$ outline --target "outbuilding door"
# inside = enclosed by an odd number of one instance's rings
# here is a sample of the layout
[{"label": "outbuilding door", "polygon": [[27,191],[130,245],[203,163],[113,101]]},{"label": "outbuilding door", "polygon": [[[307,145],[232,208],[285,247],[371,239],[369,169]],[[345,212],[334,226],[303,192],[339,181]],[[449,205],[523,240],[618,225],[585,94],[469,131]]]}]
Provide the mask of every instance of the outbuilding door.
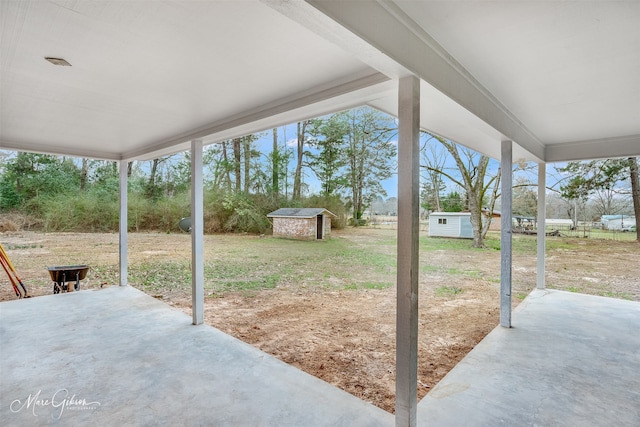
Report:
[{"label": "outbuilding door", "polygon": [[323,215],[317,215],[317,219],[316,236],[317,239],[323,239],[323,226],[324,222],[323,219]]}]

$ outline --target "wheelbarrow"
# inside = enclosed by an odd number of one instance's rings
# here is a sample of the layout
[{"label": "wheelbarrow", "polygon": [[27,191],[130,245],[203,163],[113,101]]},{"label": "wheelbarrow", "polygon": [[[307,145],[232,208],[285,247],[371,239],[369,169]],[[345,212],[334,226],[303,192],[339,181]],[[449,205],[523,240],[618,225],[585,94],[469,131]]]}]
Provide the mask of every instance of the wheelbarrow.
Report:
[{"label": "wheelbarrow", "polygon": [[61,292],[67,292],[71,290],[69,287],[71,282],[75,282],[73,290],[78,291],[80,288],[80,281],[85,279],[87,273],[90,267],[87,265],[73,265],[71,266],[56,266],[47,268],[49,272],[51,279],[54,283],[53,289],[53,293],[57,294]]}]

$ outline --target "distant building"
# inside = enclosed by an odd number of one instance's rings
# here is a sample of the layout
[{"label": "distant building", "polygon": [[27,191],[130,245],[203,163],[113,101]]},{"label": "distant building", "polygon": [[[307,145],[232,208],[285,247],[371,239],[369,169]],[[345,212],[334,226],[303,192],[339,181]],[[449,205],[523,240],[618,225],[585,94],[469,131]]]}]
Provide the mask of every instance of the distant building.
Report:
[{"label": "distant building", "polygon": [[473,238],[473,229],[470,220],[470,212],[432,212],[429,216],[429,236],[434,237]]},{"label": "distant building", "polygon": [[601,221],[603,228],[609,230],[621,230],[636,225],[636,220],[635,216],[625,215],[602,215]]},{"label": "distant building", "polygon": [[483,221],[488,221],[490,215],[491,217],[491,223],[488,230],[495,231],[501,231],[501,212],[496,210],[492,211],[491,215],[489,213],[489,209],[483,207],[482,211],[483,217]]},{"label": "distant building", "polygon": [[282,208],[268,214],[267,217],[273,219],[273,235],[277,237],[282,237],[303,240],[320,240],[329,237],[331,233],[331,220],[337,216],[325,208]]}]

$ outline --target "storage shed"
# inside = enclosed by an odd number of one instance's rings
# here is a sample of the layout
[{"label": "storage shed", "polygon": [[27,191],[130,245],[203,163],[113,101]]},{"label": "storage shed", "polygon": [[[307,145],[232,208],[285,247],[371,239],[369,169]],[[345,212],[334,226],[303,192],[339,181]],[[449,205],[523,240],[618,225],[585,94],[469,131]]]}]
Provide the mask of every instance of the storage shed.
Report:
[{"label": "storage shed", "polygon": [[327,238],[331,233],[331,219],[336,217],[336,215],[324,208],[282,208],[268,214],[267,217],[273,219],[273,236],[307,240],[319,240]]},{"label": "storage shed", "polygon": [[434,212],[429,215],[429,236],[434,237],[473,238],[473,229],[470,220],[470,212]]}]

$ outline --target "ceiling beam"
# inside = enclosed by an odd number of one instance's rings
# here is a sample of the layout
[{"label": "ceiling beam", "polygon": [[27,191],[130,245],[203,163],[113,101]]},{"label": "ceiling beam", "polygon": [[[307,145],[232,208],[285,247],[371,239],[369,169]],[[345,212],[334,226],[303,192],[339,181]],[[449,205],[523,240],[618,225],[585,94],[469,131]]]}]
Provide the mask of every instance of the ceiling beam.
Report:
[{"label": "ceiling beam", "polygon": [[2,140],[0,143],[0,150],[6,150],[24,152],[29,152],[56,155],[103,160],[117,161],[121,159],[119,155],[115,155],[109,152],[97,150],[92,150],[83,148],[79,149],[67,148],[51,144],[35,142],[18,142]]},{"label": "ceiling beam", "polygon": [[[355,1],[341,2],[326,0],[305,0],[325,15],[330,17],[353,34],[378,51],[378,58],[382,56],[387,57],[430,84],[497,130],[506,138],[514,141],[538,158],[544,158],[544,146],[533,133],[424,30],[419,26],[394,3],[386,0],[359,2]],[[377,62],[372,59],[366,62],[375,69]]]},{"label": "ceiling beam", "polygon": [[629,157],[640,157],[640,135],[633,135],[629,136],[579,141],[546,146],[545,153],[545,160],[548,162],[553,162],[576,161],[586,159],[599,159]]}]

